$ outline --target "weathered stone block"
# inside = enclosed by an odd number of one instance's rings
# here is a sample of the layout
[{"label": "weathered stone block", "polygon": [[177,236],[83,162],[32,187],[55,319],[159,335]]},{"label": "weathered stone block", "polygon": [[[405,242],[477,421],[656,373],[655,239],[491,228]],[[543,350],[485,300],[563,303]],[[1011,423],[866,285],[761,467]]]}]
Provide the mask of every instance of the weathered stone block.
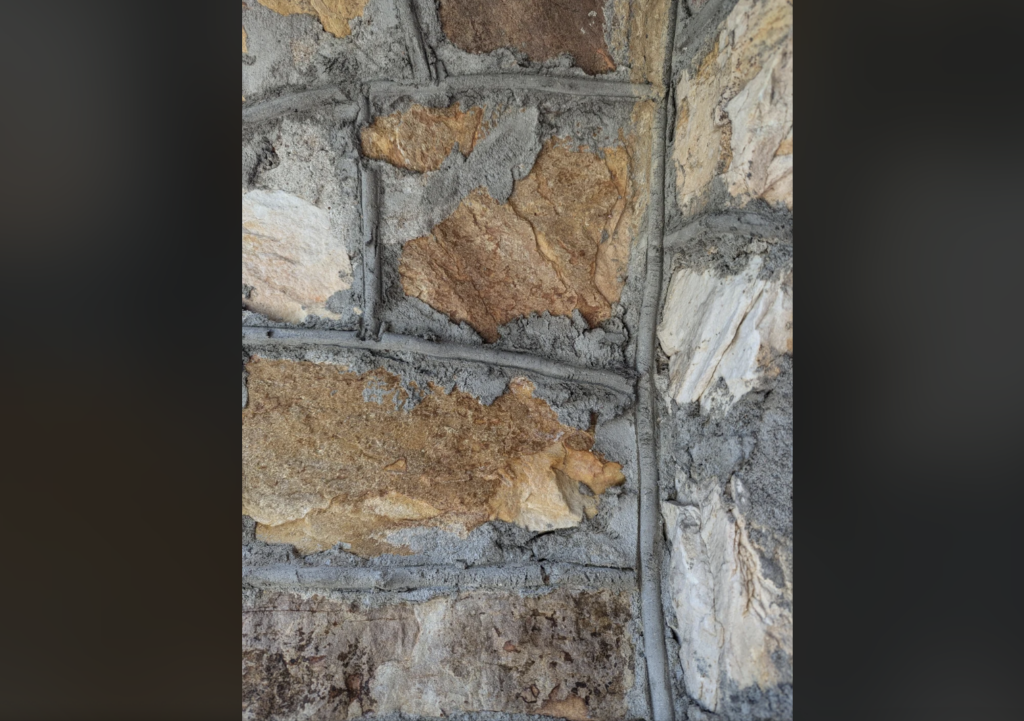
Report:
[{"label": "weathered stone block", "polygon": [[[411,551],[390,534],[409,528],[436,528],[463,536],[486,521],[503,520],[537,532],[573,526],[598,512],[600,494],[626,480],[619,465],[592,451],[594,433],[562,425],[548,403],[532,396],[533,384],[518,378],[488,407],[459,389],[447,394],[438,387],[404,389],[397,377],[381,369],[357,375],[335,365],[253,358],[247,365],[248,404],[243,411],[243,513],[258,521],[257,534],[263,541],[293,543],[303,554],[328,549],[341,542],[351,552],[364,556]],[[408,390],[423,394],[415,405]]]},{"label": "weathered stone block", "polygon": [[725,19],[709,52],[693,67],[683,70],[676,88],[676,119],[672,156],[675,166],[677,196],[680,209],[687,215],[695,214],[710,206],[738,207],[759,198],[773,204],[783,204],[792,210],[793,118],[793,49],[792,0],[740,0]]},{"label": "weathered stone block", "polygon": [[359,260],[361,233],[355,160],[346,160],[347,151],[330,125],[333,121],[329,114],[322,118],[311,115],[278,119],[244,130],[242,188],[242,306],[273,321],[299,324],[315,317],[347,327],[354,325],[360,312],[361,289],[354,287],[354,262]]},{"label": "weathered stone block", "polygon": [[293,89],[354,82],[372,78],[410,78],[412,74],[403,32],[392,0],[246,0],[242,5],[243,44],[242,87],[243,101],[249,103]]},{"label": "weathered stone block", "polygon": [[[703,410],[715,405],[728,405],[756,386],[761,378],[778,372],[775,362],[779,356],[793,352],[793,327],[792,269],[775,273],[771,279],[761,278],[762,258],[753,255],[743,273],[732,276],[720,276],[710,269],[700,273],[687,268],[680,269],[673,275],[666,294],[658,336],[662,348],[669,357],[669,394],[679,405],[699,401]],[[718,393],[717,384],[721,378],[728,388],[724,394]]]},{"label": "weathered stone block", "polygon": [[350,719],[398,712],[420,716],[442,716],[458,712],[489,711],[545,715],[572,720],[617,721],[627,717],[626,695],[634,685],[633,647],[627,628],[631,620],[629,595],[620,591],[556,591],[526,598],[510,592],[478,591],[416,603],[341,601],[316,596],[304,598],[289,594],[267,594],[247,604],[242,613],[243,719]]}]

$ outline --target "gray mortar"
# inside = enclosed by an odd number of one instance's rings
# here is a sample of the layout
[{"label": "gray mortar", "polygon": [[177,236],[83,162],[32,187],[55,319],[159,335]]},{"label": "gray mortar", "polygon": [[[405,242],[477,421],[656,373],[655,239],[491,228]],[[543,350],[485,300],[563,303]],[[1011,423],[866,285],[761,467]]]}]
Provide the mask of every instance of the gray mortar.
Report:
[{"label": "gray mortar", "polygon": [[489,53],[474,54],[463,51],[450,42],[441,29],[437,0],[413,0],[419,22],[422,37],[430,61],[446,74],[463,76],[490,73],[500,73],[504,75],[531,74],[616,81],[629,81],[629,63],[628,40],[625,47],[618,51],[612,47],[612,35],[615,27],[621,23],[629,24],[629,18],[619,18],[614,13],[615,0],[605,0],[604,6],[605,28],[605,42],[616,66],[615,70],[597,75],[589,75],[575,65],[572,57],[566,53],[545,62],[530,62],[522,52],[511,48],[501,48]]},{"label": "gray mortar", "polygon": [[[347,330],[360,328],[364,294],[362,225],[360,209],[350,199],[359,197],[362,184],[353,123],[358,105],[346,102],[334,102],[338,98],[319,92],[303,93],[304,100],[291,102],[280,100],[266,103],[274,112],[259,110],[256,121],[242,123],[242,193],[255,189],[282,190],[303,198],[327,211],[334,229],[344,233],[346,239],[341,239],[350,258],[353,272],[353,282],[350,289],[334,293],[325,303],[328,309],[341,315],[341,319],[329,319],[311,315],[299,327],[320,329]],[[294,327],[290,324],[273,321],[258,313],[245,309],[243,300],[242,324],[275,327]],[[312,151],[303,135],[321,132],[327,136],[328,147]],[[308,104],[328,97],[324,105]]]},{"label": "gray mortar", "polygon": [[243,54],[242,93],[247,102],[284,95],[299,89],[356,83],[372,78],[387,79],[413,79],[413,71],[395,0],[369,0],[362,15],[350,22],[351,34],[344,38],[337,38],[325,31],[317,18],[303,14],[282,16],[255,2],[249,2],[242,12],[242,22],[247,34],[247,54]]},{"label": "gray mortar", "polygon": [[[484,340],[466,323],[458,323],[419,300],[405,295],[398,272],[402,248],[408,240],[427,234],[453,211],[470,190],[483,185],[497,202],[505,202],[512,191],[512,181],[527,175],[543,142],[560,136],[601,155],[603,148],[621,146],[619,131],[629,129],[633,102],[600,98],[573,98],[518,90],[466,91],[456,96],[440,89],[416,98],[405,95],[374,97],[372,107],[376,116],[405,111],[414,101],[433,107],[446,107],[455,102],[464,111],[476,105],[485,109],[484,121],[498,123],[466,159],[455,148],[439,170],[421,174],[405,170],[383,162],[374,163],[383,187],[379,238],[382,293],[381,319],[387,331],[447,342],[478,345]],[[499,338],[491,347],[532,353],[539,356],[593,368],[628,368],[633,362],[633,337],[644,273],[636,260],[645,250],[643,228],[633,244],[621,300],[613,306],[612,317],[592,329],[576,311],[571,317],[536,314],[514,320],[498,329]]]},{"label": "gray mortar", "polygon": [[750,255],[759,255],[764,261],[762,275],[766,277],[791,264],[793,259],[793,216],[785,211],[760,206],[743,210],[702,216],[665,236],[665,255],[672,259],[666,266],[665,282],[678,267],[686,267],[698,272],[711,269],[720,275],[733,275],[743,271]]},{"label": "gray mortar", "polygon": [[[372,351],[356,348],[262,344],[252,351],[262,357],[333,364],[358,374],[380,367],[398,376],[410,397],[404,402],[406,410],[418,403],[430,382],[449,394],[455,387],[488,405],[505,392],[511,377],[526,376],[536,384],[535,396],[549,402],[563,424],[587,430],[595,422],[595,449],[623,466],[626,483],[609,489],[601,497],[598,514],[592,519],[584,518],[577,528],[535,533],[511,524],[495,521],[476,528],[464,537],[436,529],[408,529],[394,533],[388,540],[409,546],[415,553],[410,556],[383,555],[365,560],[338,547],[302,558],[289,547],[258,542],[248,525],[243,525],[243,554],[250,565],[290,563],[304,565],[383,566],[414,566],[448,564],[464,567],[504,563],[551,562],[630,569],[635,559],[637,484],[635,433],[628,411],[630,398],[599,387],[581,385],[515,369],[424,357],[416,353]],[[365,400],[384,402],[370,391]]]}]

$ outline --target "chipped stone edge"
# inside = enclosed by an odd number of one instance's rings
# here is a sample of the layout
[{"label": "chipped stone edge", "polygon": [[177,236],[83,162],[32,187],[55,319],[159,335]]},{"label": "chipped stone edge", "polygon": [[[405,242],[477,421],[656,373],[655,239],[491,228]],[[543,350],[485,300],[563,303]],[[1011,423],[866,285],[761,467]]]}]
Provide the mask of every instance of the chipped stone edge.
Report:
[{"label": "chipped stone edge", "polygon": [[[635,417],[637,440],[639,483],[638,563],[645,658],[648,672],[648,691],[653,721],[674,721],[675,715],[665,634],[665,623],[661,589],[664,536],[660,510],[659,469],[657,449],[657,406],[654,381],[655,367],[656,331],[661,295],[665,214],[665,154],[668,142],[668,106],[672,97],[670,92],[661,95],[652,130],[651,198],[648,211],[646,267],[635,360],[638,377]],[[677,3],[670,1],[668,10],[665,55],[661,87],[669,88],[677,22]]]},{"label": "chipped stone edge", "polygon": [[448,565],[432,565],[403,567],[340,567],[336,566],[300,567],[285,563],[266,566],[242,566],[243,583],[265,590],[301,590],[402,592],[425,589],[443,591],[485,589],[541,589],[566,588],[632,590],[636,587],[635,573],[630,569],[589,566],[568,563],[507,565],[461,568]]},{"label": "chipped stone edge", "polygon": [[415,337],[392,333],[382,333],[378,340],[362,340],[357,332],[309,329],[287,329],[245,325],[242,329],[242,344],[252,347],[271,345],[285,346],[304,345],[334,346],[380,352],[409,352],[440,359],[475,362],[527,371],[561,380],[597,386],[616,392],[632,399],[634,394],[634,381],[610,371],[582,368],[549,360],[528,354],[445,342],[435,342]]}]

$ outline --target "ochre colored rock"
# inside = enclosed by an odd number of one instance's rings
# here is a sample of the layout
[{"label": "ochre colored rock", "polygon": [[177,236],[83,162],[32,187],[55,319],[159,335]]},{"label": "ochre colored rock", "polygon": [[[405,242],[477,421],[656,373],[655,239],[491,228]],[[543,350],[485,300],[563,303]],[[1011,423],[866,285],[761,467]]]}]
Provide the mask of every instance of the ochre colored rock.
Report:
[{"label": "ochre colored rock", "polygon": [[465,712],[488,711],[607,721],[630,718],[625,698],[634,683],[634,651],[627,628],[631,621],[629,593],[618,591],[577,591],[558,589],[544,595],[525,597],[514,591],[474,591],[418,603],[388,602],[369,605],[359,601],[336,601],[317,596],[306,599],[287,593],[263,594],[243,607],[242,636],[243,720],[350,719],[403,713],[413,717],[438,717]]},{"label": "ochre colored rock", "polygon": [[498,339],[498,327],[518,317],[547,311],[554,315],[571,315],[576,308],[592,327],[611,316],[612,306],[622,295],[637,207],[630,177],[630,158],[625,148],[605,148],[605,157],[552,140],[544,146],[527,178],[517,182],[508,203],[500,205],[481,188],[474,191],[429,235],[411,240],[405,245],[399,269],[404,291],[457,321],[469,323],[488,343]]},{"label": "ochre colored rock", "polygon": [[336,292],[350,288],[353,280],[350,260],[342,243],[332,231],[330,218],[327,212],[301,198],[283,191],[254,190],[242,195],[242,282],[252,288],[243,302],[246,307],[277,321],[300,323],[310,314],[335,319],[341,316],[325,307],[327,300]]},{"label": "ochre colored rock", "polygon": [[348,22],[362,15],[368,0],[257,0],[260,4],[282,15],[303,14],[311,15],[317,18],[323,26],[324,30],[339,38],[344,38],[352,32]]},{"label": "ochre colored rock", "polygon": [[248,364],[248,405],[243,411],[243,512],[258,521],[257,537],[269,542],[291,543],[306,554],[344,543],[359,556],[410,552],[406,546],[388,541],[390,532],[416,527],[438,528],[463,535],[488,520],[504,520],[538,531],[569,527],[596,513],[598,499],[580,492],[579,483],[586,483],[596,495],[624,481],[620,466],[591,451],[594,434],[561,425],[547,402],[532,397],[533,384],[523,378],[512,381],[508,391],[489,406],[456,389],[450,395],[433,386],[411,411],[401,407],[409,397],[397,377],[381,369],[358,375],[333,365],[253,358]]},{"label": "ochre colored rock", "polygon": [[740,0],[725,20],[715,44],[694,73],[684,70],[676,90],[677,110],[673,156],[676,166],[676,184],[680,206],[688,215],[702,211],[708,203],[712,182],[720,177],[733,201],[728,205],[741,205],[758,198],[792,207],[793,57],[792,0]]},{"label": "ochre colored rock", "polygon": [[505,47],[521,51],[533,62],[543,62],[564,53],[572,55],[576,65],[589,74],[603,73],[616,69],[606,44],[604,34],[604,0],[575,0],[571,2],[552,2],[548,0],[506,0],[502,2],[482,2],[478,0],[440,0],[440,17],[443,32],[455,46],[469,53],[486,53]]},{"label": "ochre colored rock", "polygon": [[362,152],[367,157],[378,160],[384,160],[397,166],[420,172],[426,172],[438,169],[457,143],[463,155],[468,156],[482,135],[481,128],[482,109],[474,106],[465,112],[460,111],[457,104],[441,109],[414,104],[406,111],[376,118],[373,124],[363,129],[361,135]]}]

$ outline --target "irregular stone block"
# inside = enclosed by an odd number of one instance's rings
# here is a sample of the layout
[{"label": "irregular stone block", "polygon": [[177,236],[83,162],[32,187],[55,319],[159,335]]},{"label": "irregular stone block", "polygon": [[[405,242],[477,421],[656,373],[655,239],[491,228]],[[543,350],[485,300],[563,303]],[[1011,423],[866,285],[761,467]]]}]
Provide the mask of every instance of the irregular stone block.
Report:
[{"label": "irregular stone block", "polygon": [[337,85],[373,78],[410,79],[412,72],[403,32],[392,0],[249,0],[242,3],[242,22],[247,44],[242,59],[242,92],[248,102],[278,95],[289,88],[304,89],[327,85]]},{"label": "irregular stone block", "polygon": [[324,30],[339,38],[344,38],[352,32],[348,22],[362,15],[368,0],[256,0],[262,5],[282,15],[305,14],[314,16],[319,20]]},{"label": "irregular stone block", "polygon": [[471,108],[466,112],[460,111],[457,104],[444,109],[429,108],[414,103],[408,111],[379,117],[361,132],[362,153],[369,158],[387,161],[397,166],[420,172],[437,170],[457,144],[464,157],[472,152],[477,140],[482,134],[481,122],[483,111],[478,107]]},{"label": "irregular stone block", "polygon": [[[662,506],[671,555],[668,583],[677,625],[684,682],[688,694],[707,711],[722,711],[726,693],[756,687],[763,691],[792,680],[793,628],[791,587],[779,588],[762,573],[758,552],[751,543],[745,518],[738,507],[726,508],[719,489],[715,485],[698,498],[679,504],[665,501]],[[732,495],[740,495],[737,479],[732,478]]]},{"label": "irregular stone block", "polygon": [[350,260],[344,248],[331,231],[330,217],[327,212],[298,197],[282,191],[253,190],[242,195],[242,233],[243,284],[251,288],[245,302],[248,307],[274,320],[301,324],[309,314],[335,319],[341,316],[326,307],[327,299],[336,292],[350,288],[353,280]]},{"label": "irregular stone block", "polygon": [[243,719],[350,719],[394,713],[436,717],[461,712],[487,711],[545,715],[568,719],[617,721],[627,717],[626,695],[634,683],[633,645],[625,630],[631,621],[630,598],[624,591],[556,591],[526,598],[509,592],[478,591],[416,603],[402,602],[367,604],[357,601],[336,601],[317,596],[305,599],[291,594],[267,594],[243,608],[242,639]]},{"label": "irregular stone block", "polygon": [[571,3],[554,3],[547,0],[507,0],[503,2],[480,2],[476,0],[440,0],[440,20],[443,31],[455,46],[469,53],[488,53],[500,48],[512,48],[525,54],[531,61],[543,62],[566,52],[573,57],[576,65],[589,74],[598,74],[614,70],[615,66],[605,40],[604,0],[577,0]]},{"label": "irregular stone block", "polygon": [[636,207],[629,170],[629,157],[623,148],[605,148],[604,157],[551,140],[544,146],[528,176],[516,183],[508,204],[498,204],[482,189],[475,190],[431,234],[407,242],[403,251],[399,270],[405,295],[416,297],[458,322],[467,322],[489,343],[498,339],[498,327],[518,317],[546,311],[553,315],[570,315],[576,308],[592,327],[611,316],[612,306],[621,296],[631,243],[631,227]]},{"label": "irregular stone block", "polygon": [[704,209],[710,201],[714,182],[718,181],[730,196],[723,205],[740,206],[760,197],[771,203],[783,203],[792,210],[793,115],[792,70],[793,41],[792,24],[792,0],[740,0],[724,21],[714,45],[695,70],[684,70],[676,88],[677,110],[673,154],[679,205],[684,214],[692,215]]},{"label": "irregular stone block", "polygon": [[[700,400],[703,411],[717,405],[729,405],[755,386],[764,375],[774,373],[773,362],[780,354],[791,354],[793,349],[792,320],[792,270],[778,274],[770,280],[759,277],[763,262],[760,256],[753,256],[744,271],[736,276],[720,277],[710,270],[700,273],[684,267],[674,274],[669,285],[658,331],[661,347],[669,357],[670,396],[680,405]],[[728,391],[723,398],[714,392],[719,378],[725,381]]]},{"label": "irregular stone block", "polygon": [[[342,542],[352,552],[364,556],[411,553],[400,541],[390,541],[390,534],[407,528],[430,527],[464,536],[486,521],[503,520],[536,531],[573,527],[598,512],[598,496],[625,480],[620,466],[591,451],[594,433],[563,426],[547,402],[532,397],[533,385],[525,379],[513,379],[508,390],[488,407],[458,389],[446,394],[439,388],[403,387],[399,378],[381,369],[359,375],[333,365],[253,358],[247,365],[248,403],[243,412],[243,513],[257,520],[257,537],[268,542],[292,543],[302,554],[324,550]],[[421,396],[415,404],[411,392]],[[590,489],[581,493],[580,482]]]}]

